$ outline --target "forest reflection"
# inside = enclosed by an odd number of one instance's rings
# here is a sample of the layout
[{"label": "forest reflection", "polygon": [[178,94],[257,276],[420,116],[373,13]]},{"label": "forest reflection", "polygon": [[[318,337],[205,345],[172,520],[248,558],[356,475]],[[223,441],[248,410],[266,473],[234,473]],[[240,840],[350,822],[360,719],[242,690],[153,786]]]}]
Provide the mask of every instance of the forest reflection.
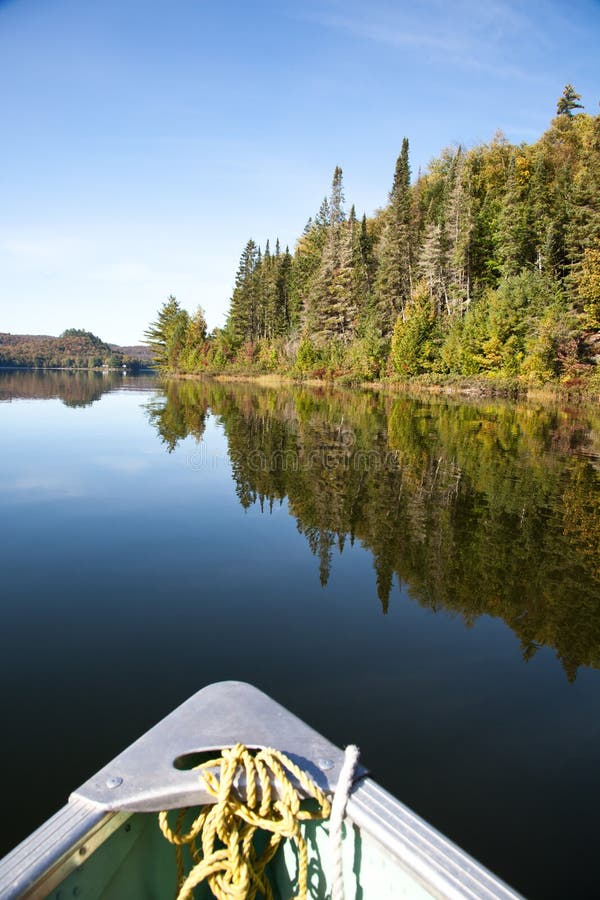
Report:
[{"label": "forest reflection", "polygon": [[394,576],[405,585],[411,598],[426,608],[459,614],[468,626],[483,614],[502,618],[520,639],[524,660],[529,660],[541,646],[553,647],[570,681],[580,666],[600,667],[600,418],[592,410],[505,405],[496,402],[458,403],[445,398],[419,400],[372,393],[283,388],[276,390],[241,384],[185,381],[169,383],[145,406],[150,420],[169,452],[188,435],[201,442],[210,412],[219,419],[226,434],[236,492],[243,507],[258,503],[265,512],[287,497],[288,509],[318,561],[321,583],[327,585],[335,549],[342,553],[346,542],[357,541],[371,552],[382,611],[387,612]]},{"label": "forest reflection", "polygon": [[78,408],[87,407],[98,401],[105,394],[117,390],[150,390],[156,385],[156,378],[153,374],[138,376],[123,375],[121,371],[96,372],[59,370],[7,370],[0,370],[0,402],[9,402],[22,399],[60,399],[67,407]]}]

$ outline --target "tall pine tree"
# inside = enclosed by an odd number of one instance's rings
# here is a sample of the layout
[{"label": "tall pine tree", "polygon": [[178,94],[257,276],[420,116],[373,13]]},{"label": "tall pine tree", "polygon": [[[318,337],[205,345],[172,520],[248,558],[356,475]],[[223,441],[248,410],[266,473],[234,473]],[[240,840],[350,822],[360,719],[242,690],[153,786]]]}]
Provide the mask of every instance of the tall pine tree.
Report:
[{"label": "tall pine tree", "polygon": [[253,239],[249,239],[242,253],[236,276],[234,292],[232,296],[228,321],[228,325],[237,343],[255,340],[258,336],[259,323],[258,318],[258,293],[255,273],[257,269],[259,251]]},{"label": "tall pine tree", "polygon": [[304,328],[318,344],[324,344],[330,340],[338,338],[346,342],[352,338],[356,327],[357,307],[353,281],[354,276],[353,267],[353,245],[356,217],[352,223],[347,223],[344,209],[343,178],[342,168],[336,166],[333,177],[329,206],[330,219],[319,267],[311,284],[304,313]]},{"label": "tall pine tree", "polygon": [[393,186],[390,195],[385,223],[378,250],[379,264],[375,287],[375,301],[382,334],[390,335],[399,313],[401,316],[409,301],[411,289],[411,244],[410,221],[411,213],[410,188],[409,149],[408,139],[404,137],[401,152],[396,164]]}]

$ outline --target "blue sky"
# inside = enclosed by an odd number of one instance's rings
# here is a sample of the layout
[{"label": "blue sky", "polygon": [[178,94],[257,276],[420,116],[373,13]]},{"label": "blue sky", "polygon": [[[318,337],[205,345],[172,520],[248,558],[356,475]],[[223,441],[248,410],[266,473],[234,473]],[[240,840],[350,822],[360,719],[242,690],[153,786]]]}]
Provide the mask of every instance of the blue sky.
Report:
[{"label": "blue sky", "polygon": [[135,344],[170,292],[190,311],[201,303],[211,326],[223,323],[241,249],[251,235],[259,244],[277,236],[291,246],[328,189],[334,166],[343,167],[347,200],[369,214],[385,203],[403,135],[409,137],[413,175],[448,144],[488,141],[499,128],[514,142],[535,140],[547,126],[564,85],[570,81],[582,95],[588,113],[597,113],[600,96],[600,2],[478,0],[403,2],[336,0],[225,2],[179,0],[0,0],[0,83],[2,87],[2,130],[0,178],[0,332],[57,334],[68,327],[84,327],[111,341]]}]

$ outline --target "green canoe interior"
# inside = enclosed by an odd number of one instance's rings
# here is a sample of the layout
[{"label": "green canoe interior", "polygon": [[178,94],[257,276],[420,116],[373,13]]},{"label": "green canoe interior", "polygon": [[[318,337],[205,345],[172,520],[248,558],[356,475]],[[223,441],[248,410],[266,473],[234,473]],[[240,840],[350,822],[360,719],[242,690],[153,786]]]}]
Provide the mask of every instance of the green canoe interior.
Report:
[{"label": "green canoe interior", "polygon": [[[63,900],[79,896],[88,900],[164,900],[175,896],[176,868],[174,847],[165,840],[158,826],[157,816],[152,814],[134,814],[93,853],[87,858],[83,855],[81,865],[48,895],[53,900]],[[418,899],[431,896],[370,836],[361,834],[357,827],[346,821],[344,825],[344,840],[343,844],[345,893],[347,900],[385,900],[404,896]],[[320,823],[311,822],[303,826],[309,854],[309,898],[323,898],[328,888],[329,850],[327,827]],[[287,840],[269,867],[270,878],[277,900],[287,900],[295,894],[297,862],[294,846]],[[194,896],[203,900],[214,895],[204,883],[195,892]]]}]

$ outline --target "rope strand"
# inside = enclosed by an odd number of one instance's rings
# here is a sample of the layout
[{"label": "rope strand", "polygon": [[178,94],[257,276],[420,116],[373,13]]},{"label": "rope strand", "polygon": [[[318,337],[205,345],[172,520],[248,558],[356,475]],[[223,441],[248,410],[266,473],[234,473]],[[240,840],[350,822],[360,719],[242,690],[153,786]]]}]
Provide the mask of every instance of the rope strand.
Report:
[{"label": "rope strand", "polygon": [[[284,754],[271,748],[262,750],[253,755],[243,744],[222,750],[222,756],[197,766],[202,775],[207,791],[216,799],[214,804],[201,810],[185,834],[183,830],[185,811],[179,814],[173,829],[168,822],[168,812],[159,813],[159,825],[164,836],[175,846],[177,866],[177,900],[191,900],[194,888],[205,879],[217,900],[253,900],[258,894],[268,900],[273,900],[273,893],[265,871],[284,838],[290,839],[296,844],[298,861],[298,891],[295,900],[306,900],[308,877],[308,856],[306,842],[300,830],[301,821],[327,819],[332,811],[330,801],[314,781]],[[258,855],[253,839],[259,828],[270,834],[263,851]],[[301,808],[301,796],[292,779],[298,783],[303,795],[316,801],[318,808],[315,812]],[[188,846],[194,864],[188,875],[184,874],[183,846]],[[245,776],[245,800],[240,789],[235,787],[235,780],[240,770]],[[277,784],[278,795],[274,794],[272,784]],[[218,775],[212,770],[218,767]]]},{"label": "rope strand", "polygon": [[331,900],[344,900],[342,841],[342,824],[356,769],[358,764],[359,750],[355,745],[347,745],[345,752],[344,760],[333,799],[330,818],[329,829],[331,860]]}]

